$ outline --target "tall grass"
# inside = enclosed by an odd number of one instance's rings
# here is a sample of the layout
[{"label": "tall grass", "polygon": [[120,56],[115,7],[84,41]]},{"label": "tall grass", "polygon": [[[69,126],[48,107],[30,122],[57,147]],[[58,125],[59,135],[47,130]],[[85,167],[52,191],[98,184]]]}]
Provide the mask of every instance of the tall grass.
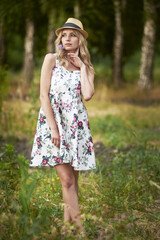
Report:
[{"label": "tall grass", "polygon": [[[138,119],[133,118],[134,128],[130,131],[134,135],[132,141],[129,138],[126,133],[127,130],[124,117],[107,115],[106,117],[97,120],[97,118],[91,120],[91,128],[95,137],[97,130],[104,140],[110,138],[106,145],[95,145],[97,169],[90,172],[81,172],[79,180],[79,196],[81,216],[86,233],[85,239],[144,239],[157,239],[160,237],[159,224],[160,219],[158,210],[159,198],[160,170],[160,155],[159,146],[152,141],[146,144],[144,126],[149,127],[148,132],[152,130],[154,122],[150,123],[149,119],[139,123]],[[78,235],[74,225],[68,225],[68,235],[64,238],[63,235],[63,206],[61,186],[59,179],[54,168],[29,170],[28,167],[28,161],[21,155],[17,155],[12,146],[6,145],[0,154],[1,160],[1,167],[0,169],[2,177],[1,202],[1,218],[0,223],[3,230],[2,239],[74,239],[84,239]],[[134,133],[136,124],[141,130],[141,138]],[[126,146],[117,145],[121,141]],[[119,141],[114,139],[115,132]],[[159,139],[158,133],[153,137]],[[12,198],[8,197],[12,195]]]}]

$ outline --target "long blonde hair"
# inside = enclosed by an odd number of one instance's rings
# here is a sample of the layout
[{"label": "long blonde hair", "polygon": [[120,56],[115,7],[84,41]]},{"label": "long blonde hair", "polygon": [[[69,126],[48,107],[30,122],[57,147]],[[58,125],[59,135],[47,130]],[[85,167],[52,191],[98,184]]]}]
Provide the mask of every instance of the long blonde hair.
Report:
[{"label": "long blonde hair", "polygon": [[[73,33],[78,37],[79,41],[79,56],[83,63],[86,65],[88,71],[91,67],[93,70],[93,66],[90,60],[90,55],[87,46],[87,42],[85,38],[83,36],[79,31],[73,30]],[[59,60],[60,65],[62,65],[67,68],[68,66],[67,55],[67,51],[58,47],[58,46],[63,43],[61,42],[63,30],[59,33],[59,34],[55,42],[56,51],[57,53],[57,57]]]}]

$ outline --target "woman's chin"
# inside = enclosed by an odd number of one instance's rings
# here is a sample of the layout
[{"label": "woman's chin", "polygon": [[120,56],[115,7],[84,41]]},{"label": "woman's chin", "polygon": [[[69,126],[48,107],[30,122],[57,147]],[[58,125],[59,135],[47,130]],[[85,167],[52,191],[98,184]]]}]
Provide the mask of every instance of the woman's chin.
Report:
[{"label": "woman's chin", "polygon": [[67,51],[75,51],[77,49],[74,47],[70,46],[66,46],[63,48]]}]

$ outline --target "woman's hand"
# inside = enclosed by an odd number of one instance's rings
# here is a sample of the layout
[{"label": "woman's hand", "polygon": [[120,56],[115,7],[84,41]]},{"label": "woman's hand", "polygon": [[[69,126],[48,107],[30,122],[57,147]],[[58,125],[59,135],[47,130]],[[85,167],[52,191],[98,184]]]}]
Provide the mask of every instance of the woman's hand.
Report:
[{"label": "woman's hand", "polygon": [[67,54],[68,58],[67,58],[69,62],[75,66],[76,67],[81,69],[82,65],[84,64],[81,60],[78,55],[79,55],[79,48],[76,48],[78,49],[74,52],[76,53],[69,53]]},{"label": "woman's hand", "polygon": [[54,145],[59,148],[60,148],[60,137],[59,132],[57,128],[53,128],[53,130],[51,127],[51,140]]}]

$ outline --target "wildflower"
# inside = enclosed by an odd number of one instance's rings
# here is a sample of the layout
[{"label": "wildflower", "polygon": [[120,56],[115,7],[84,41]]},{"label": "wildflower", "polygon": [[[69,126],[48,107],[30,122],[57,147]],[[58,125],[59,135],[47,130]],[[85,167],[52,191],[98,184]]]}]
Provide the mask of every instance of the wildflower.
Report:
[{"label": "wildflower", "polygon": [[55,180],[53,177],[52,181],[54,182]]},{"label": "wildflower", "polygon": [[48,179],[44,179],[44,182],[48,181],[46,180]]},{"label": "wildflower", "polygon": [[63,50],[61,49],[65,49],[64,48],[62,44],[59,44],[58,47],[58,49]]},{"label": "wildflower", "polygon": [[51,190],[54,188],[50,187],[50,191]]},{"label": "wildflower", "polygon": [[58,180],[61,178],[57,177],[57,181]]},{"label": "wildflower", "polygon": [[118,199],[118,196],[115,196],[115,199]]},{"label": "wildflower", "polygon": [[122,219],[126,219],[128,217],[124,214],[122,214],[121,217]]},{"label": "wildflower", "polygon": [[129,223],[125,226],[128,228],[131,228],[131,223]]}]

